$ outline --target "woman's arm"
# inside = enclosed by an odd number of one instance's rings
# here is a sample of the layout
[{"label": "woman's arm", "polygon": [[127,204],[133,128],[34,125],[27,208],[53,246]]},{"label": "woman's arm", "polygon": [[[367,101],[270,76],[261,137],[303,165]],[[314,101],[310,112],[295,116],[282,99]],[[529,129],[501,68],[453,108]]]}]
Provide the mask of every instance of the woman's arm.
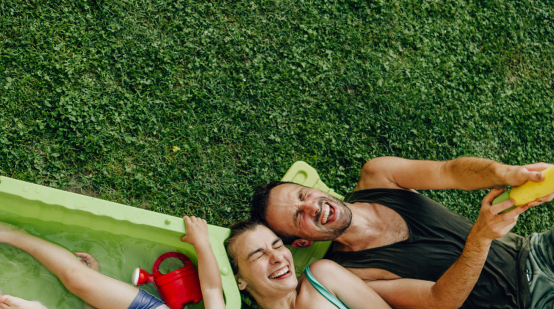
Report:
[{"label": "woman's arm", "polygon": [[361,279],[333,261],[327,260],[320,260],[310,265],[310,270],[315,278],[330,292],[333,294],[349,308],[353,309],[358,308],[365,308],[380,309],[391,308],[378,294]]},{"label": "woman's arm", "polygon": [[186,227],[186,235],[180,240],[194,245],[197,254],[198,262],[198,267],[201,289],[203,296],[204,304],[206,309],[218,309],[225,308],[222,289],[222,283],[218,265],[210,244],[207,224],[205,220],[200,218],[184,216]]}]

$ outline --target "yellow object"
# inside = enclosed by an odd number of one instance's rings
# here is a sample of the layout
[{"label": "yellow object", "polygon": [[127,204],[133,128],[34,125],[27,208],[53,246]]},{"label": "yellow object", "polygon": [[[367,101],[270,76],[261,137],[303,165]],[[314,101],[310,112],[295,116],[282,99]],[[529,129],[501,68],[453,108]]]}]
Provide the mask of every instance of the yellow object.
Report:
[{"label": "yellow object", "polygon": [[510,190],[509,197],[515,201],[515,206],[519,206],[524,205],[535,200],[539,198],[547,195],[554,192],[554,165],[541,172],[545,175],[544,180],[540,182],[536,182],[528,181],[524,184],[518,187],[513,188]]}]

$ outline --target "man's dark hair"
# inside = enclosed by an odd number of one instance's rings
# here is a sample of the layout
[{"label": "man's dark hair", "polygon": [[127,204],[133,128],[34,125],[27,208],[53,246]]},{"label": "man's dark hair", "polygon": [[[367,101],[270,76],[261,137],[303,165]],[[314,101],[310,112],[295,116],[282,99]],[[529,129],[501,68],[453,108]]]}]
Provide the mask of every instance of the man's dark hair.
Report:
[{"label": "man's dark hair", "polygon": [[[271,228],[266,218],[268,202],[271,190],[276,187],[280,185],[289,183],[296,184],[292,182],[274,181],[265,185],[259,186],[255,188],[255,192],[252,198],[251,207],[251,220],[262,223],[268,227]],[[274,231],[282,240],[284,244],[290,245],[295,240],[301,238],[293,235],[288,235],[280,233]]]}]

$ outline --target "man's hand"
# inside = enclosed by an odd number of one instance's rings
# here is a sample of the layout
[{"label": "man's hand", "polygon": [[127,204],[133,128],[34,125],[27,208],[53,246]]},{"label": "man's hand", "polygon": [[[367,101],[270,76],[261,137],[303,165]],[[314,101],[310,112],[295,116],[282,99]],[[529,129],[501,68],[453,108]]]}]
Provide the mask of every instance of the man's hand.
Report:
[{"label": "man's hand", "polygon": [[475,240],[490,242],[507,234],[515,225],[520,214],[524,212],[534,205],[529,204],[518,207],[504,213],[501,213],[505,210],[508,209],[514,205],[514,201],[510,199],[492,206],[492,202],[494,198],[503,193],[506,189],[502,188],[503,189],[493,189],[483,199],[479,215],[468,237],[468,242],[473,235]]},{"label": "man's hand", "polygon": [[516,187],[522,185],[527,181],[539,182],[544,179],[544,174],[540,172],[553,165],[551,164],[544,163],[540,163],[530,164],[522,166],[507,166],[503,176],[504,184],[507,185]]},{"label": "man's hand", "polygon": [[181,241],[190,243],[196,248],[200,245],[205,244],[209,244],[209,237],[207,223],[205,219],[199,218],[194,217],[184,216],[184,220],[186,225],[186,235],[180,238]]}]

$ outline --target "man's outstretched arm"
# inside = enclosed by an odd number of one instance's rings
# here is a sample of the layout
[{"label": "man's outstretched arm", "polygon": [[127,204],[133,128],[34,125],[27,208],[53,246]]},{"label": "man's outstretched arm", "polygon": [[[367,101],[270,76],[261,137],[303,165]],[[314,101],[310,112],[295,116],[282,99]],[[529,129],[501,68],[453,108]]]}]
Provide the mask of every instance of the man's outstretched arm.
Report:
[{"label": "man's outstretched arm", "polygon": [[380,157],[368,161],[362,169],[359,182],[354,190],[374,188],[398,188],[422,190],[433,189],[453,189],[472,190],[506,185],[519,186],[529,180],[539,182],[545,178],[542,172],[552,164],[540,163],[518,166],[507,165],[487,159],[464,157],[446,161],[435,161],[411,160],[395,157]]},{"label": "man's outstretched arm", "polygon": [[478,280],[485,262],[493,239],[499,238],[506,234],[515,226],[518,216],[528,209],[530,205],[519,207],[502,214],[501,212],[513,205],[514,201],[510,200],[491,206],[493,199],[504,191],[503,189],[493,189],[483,200],[481,210],[477,220],[468,236],[463,252],[453,265],[449,268],[437,282],[433,282],[410,279],[380,280],[367,283],[386,301],[394,308],[439,308],[443,309],[458,308],[464,303]]}]

